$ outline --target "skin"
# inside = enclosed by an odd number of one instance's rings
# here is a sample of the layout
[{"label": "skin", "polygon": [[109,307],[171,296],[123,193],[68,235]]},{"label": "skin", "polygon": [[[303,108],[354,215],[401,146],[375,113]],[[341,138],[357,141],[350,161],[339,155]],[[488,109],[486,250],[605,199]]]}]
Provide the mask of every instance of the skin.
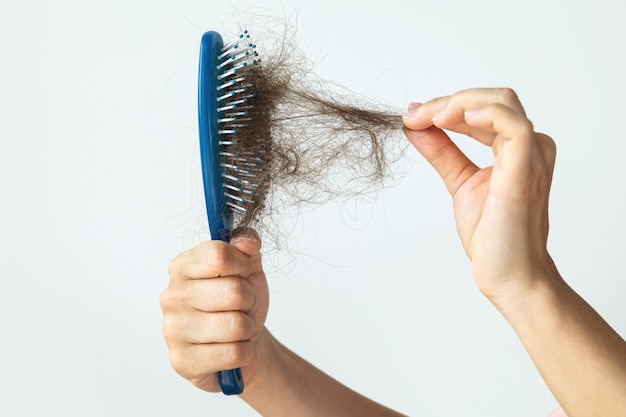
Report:
[{"label": "skin", "polygon": [[[475,284],[513,327],[546,382],[569,417],[618,416],[626,409],[626,343],[561,277],[547,250],[549,193],[556,152],[552,138],[535,131],[515,93],[509,89],[471,89],[423,103],[413,103],[403,119],[407,138],[441,176],[453,200],[457,229],[464,248],[471,261]],[[399,414],[345,387],[280,344],[264,326],[269,304],[268,290],[260,254],[260,240],[253,230],[241,230],[234,233],[230,243],[206,242],[178,256],[170,265],[170,286],[162,293],[161,304],[164,315],[163,329],[174,369],[199,388],[211,392],[219,391],[215,371],[242,367],[246,389],[240,397],[264,416],[395,416]],[[456,147],[444,130],[462,133],[493,149],[494,165],[481,170]],[[273,397],[279,391],[280,402]]]}]

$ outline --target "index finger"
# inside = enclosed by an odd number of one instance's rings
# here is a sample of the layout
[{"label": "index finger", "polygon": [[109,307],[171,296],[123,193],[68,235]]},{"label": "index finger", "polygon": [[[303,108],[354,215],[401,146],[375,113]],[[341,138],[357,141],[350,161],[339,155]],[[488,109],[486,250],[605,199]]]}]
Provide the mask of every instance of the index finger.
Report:
[{"label": "index finger", "polygon": [[491,105],[501,105],[525,117],[525,112],[515,91],[509,88],[478,88],[460,91],[453,95],[433,99],[415,109],[410,110],[403,118],[404,125],[412,130],[422,130],[434,125],[440,128],[449,130],[469,136],[488,146],[492,146],[494,132],[488,129],[487,130],[467,124],[464,115],[465,111],[477,109]]},{"label": "index finger", "polygon": [[225,242],[219,241],[207,241],[179,255],[170,263],[168,271],[172,281],[190,279],[202,279],[229,276],[237,276],[243,278],[248,278],[251,270],[251,261],[249,256],[241,252],[231,245]]}]

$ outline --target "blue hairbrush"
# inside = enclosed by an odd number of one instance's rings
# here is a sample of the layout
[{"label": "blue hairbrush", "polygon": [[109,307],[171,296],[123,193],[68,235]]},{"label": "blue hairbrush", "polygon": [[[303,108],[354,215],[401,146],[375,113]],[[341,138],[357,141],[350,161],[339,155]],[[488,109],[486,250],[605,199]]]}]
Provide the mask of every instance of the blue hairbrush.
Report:
[{"label": "blue hairbrush", "polygon": [[[200,151],[207,216],[212,240],[229,241],[234,226],[247,225],[262,205],[267,185],[266,162],[267,147],[269,139],[267,121],[263,114],[262,94],[259,94],[261,70],[255,45],[250,43],[247,30],[240,34],[234,41],[224,45],[222,38],[216,31],[205,32],[201,40],[198,91],[198,104]],[[244,387],[241,369],[219,371],[218,378],[222,392],[227,395],[242,394]]]}]

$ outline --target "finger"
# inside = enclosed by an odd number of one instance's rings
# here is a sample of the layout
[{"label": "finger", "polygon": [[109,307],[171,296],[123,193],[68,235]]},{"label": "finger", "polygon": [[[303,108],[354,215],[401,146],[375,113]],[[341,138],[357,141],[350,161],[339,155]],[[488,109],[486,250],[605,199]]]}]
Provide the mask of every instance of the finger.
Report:
[{"label": "finger", "polygon": [[425,130],[414,131],[407,129],[404,130],[405,134],[409,140],[432,166],[434,167],[443,180],[449,192],[453,196],[461,185],[479,169],[452,141],[446,133],[436,127],[432,126]]},{"label": "finger", "polygon": [[[532,123],[523,115],[506,106],[499,104],[491,104],[479,109],[465,111],[464,116],[467,124],[493,136],[493,151],[496,158],[500,157],[501,168],[510,171],[519,170],[524,171],[529,169],[534,143],[534,132]],[[501,151],[507,149],[506,155]]]},{"label": "finger", "polygon": [[416,102],[412,102],[408,104],[408,110],[410,111],[417,108],[422,105],[422,103]]},{"label": "finger", "polygon": [[497,133],[490,126],[486,129],[480,126],[474,126],[467,123],[465,113],[469,110],[478,109],[489,106],[499,106],[507,108],[525,118],[526,114],[517,95],[514,90],[507,88],[498,88],[496,89],[479,89],[463,90],[450,97],[445,106],[438,111],[433,117],[433,122],[435,126],[446,129],[469,136],[488,146],[492,146],[494,137]]},{"label": "finger", "polygon": [[545,134],[541,133],[535,133],[535,140],[541,151],[545,162],[551,172],[554,170],[556,159],[556,145],[553,139],[549,136]]},{"label": "finger", "polygon": [[443,107],[449,98],[449,96],[432,99],[428,102],[423,104],[419,103],[410,103],[409,106],[408,113],[404,114],[402,119],[405,127],[411,130],[423,130],[433,125],[432,118],[435,113],[434,113],[432,109]]},{"label": "finger", "polygon": [[416,109],[411,109],[403,119],[406,126],[412,129],[422,129],[431,125],[468,135],[487,145],[491,145],[493,138],[489,133],[473,128],[465,123],[464,114],[465,110],[480,108],[492,104],[500,104],[510,108],[524,115],[526,115],[517,95],[513,90],[506,88],[498,88],[496,89],[479,89],[463,90],[451,96],[441,97],[430,101]]},{"label": "finger", "polygon": [[553,139],[547,135],[540,133],[534,133],[534,139],[536,147],[541,156],[541,161],[536,164],[543,166],[543,170],[536,170],[539,172],[544,172],[547,179],[547,190],[546,194],[549,194],[550,187],[551,187],[556,159],[556,145]]},{"label": "finger", "polygon": [[256,231],[250,228],[236,228],[231,234],[230,245],[232,246],[245,255],[249,257],[250,267],[249,275],[257,273],[262,271],[261,255],[260,250],[262,245],[261,240]]},{"label": "finger", "polygon": [[251,363],[255,354],[255,349],[252,342],[243,342],[220,343],[210,344],[191,344],[187,346],[180,346],[175,349],[170,350],[170,361],[175,371],[185,378],[192,381],[203,378],[218,371],[226,369],[232,369],[244,367]]},{"label": "finger", "polygon": [[533,164],[534,150],[534,132],[532,124],[525,116],[505,106],[497,104],[493,104],[480,109],[465,111],[465,118],[468,125],[488,131],[493,132],[494,136],[493,145],[493,151],[495,156],[494,169],[492,176],[492,191],[498,189],[512,198],[527,199],[530,191],[529,187]]},{"label": "finger", "polygon": [[179,281],[187,279],[200,279],[235,275],[233,276],[248,277],[251,268],[249,255],[248,256],[227,243],[220,241],[207,241],[177,256],[170,264],[169,271],[172,281]]},{"label": "finger", "polygon": [[166,340],[174,340],[181,342],[192,344],[201,344],[245,341],[250,339],[254,333],[255,325],[254,320],[245,313],[236,311],[228,311],[230,312],[209,313],[196,312],[183,315],[169,315],[164,317],[163,326],[163,332]]},{"label": "finger", "polygon": [[267,315],[269,299],[269,295],[267,283],[263,269],[260,250],[261,246],[261,241],[255,231],[251,229],[237,229],[232,233],[230,243],[235,247],[250,257],[250,273],[246,280],[254,290],[255,301],[252,307],[246,311],[255,321],[260,326],[255,330],[259,333],[262,328],[262,325],[265,321]]},{"label": "finger", "polygon": [[479,108],[491,104],[499,104],[509,108],[525,116],[525,112],[517,94],[512,88],[474,88],[460,91],[451,96],[447,106],[466,108]]},{"label": "finger", "polygon": [[255,303],[256,297],[256,293],[251,284],[244,279],[233,276],[210,279],[184,281],[181,286],[171,290],[176,292],[175,306],[184,305],[196,310],[206,312],[231,311],[237,310],[247,312],[251,310]]}]

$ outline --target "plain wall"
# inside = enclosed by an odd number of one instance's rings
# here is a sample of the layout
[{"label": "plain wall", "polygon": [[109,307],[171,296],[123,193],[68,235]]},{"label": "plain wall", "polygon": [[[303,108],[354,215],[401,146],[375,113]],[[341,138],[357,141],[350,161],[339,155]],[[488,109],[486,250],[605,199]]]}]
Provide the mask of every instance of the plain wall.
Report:
[{"label": "plain wall", "polygon": [[[622,335],[626,334],[625,192],[626,112],[625,5],[620,1],[383,1],[154,1],[62,1],[4,1],[0,15],[0,179],[2,198],[0,233],[2,272],[0,304],[0,416],[255,416],[254,412],[238,399],[201,392],[173,372],[162,336],[159,294],[168,285],[167,264],[177,253],[208,238],[200,184],[196,106],[197,56],[200,37],[208,29],[234,34],[239,10],[262,4],[254,13],[283,13],[296,21],[303,50],[318,63],[316,73],[379,101],[400,106],[476,86],[513,86],[537,129],[553,136],[559,148],[552,195],[550,250],[566,280]],[[303,211],[289,239],[290,257],[266,256],[272,299],[267,326],[285,344],[347,385],[411,416],[544,416],[557,405],[510,327],[473,285],[470,266],[456,235],[449,196],[431,167],[414,151],[406,158],[407,175],[398,185],[372,198],[364,198]],[[459,144],[483,165],[491,164],[491,151],[458,136]]]}]

